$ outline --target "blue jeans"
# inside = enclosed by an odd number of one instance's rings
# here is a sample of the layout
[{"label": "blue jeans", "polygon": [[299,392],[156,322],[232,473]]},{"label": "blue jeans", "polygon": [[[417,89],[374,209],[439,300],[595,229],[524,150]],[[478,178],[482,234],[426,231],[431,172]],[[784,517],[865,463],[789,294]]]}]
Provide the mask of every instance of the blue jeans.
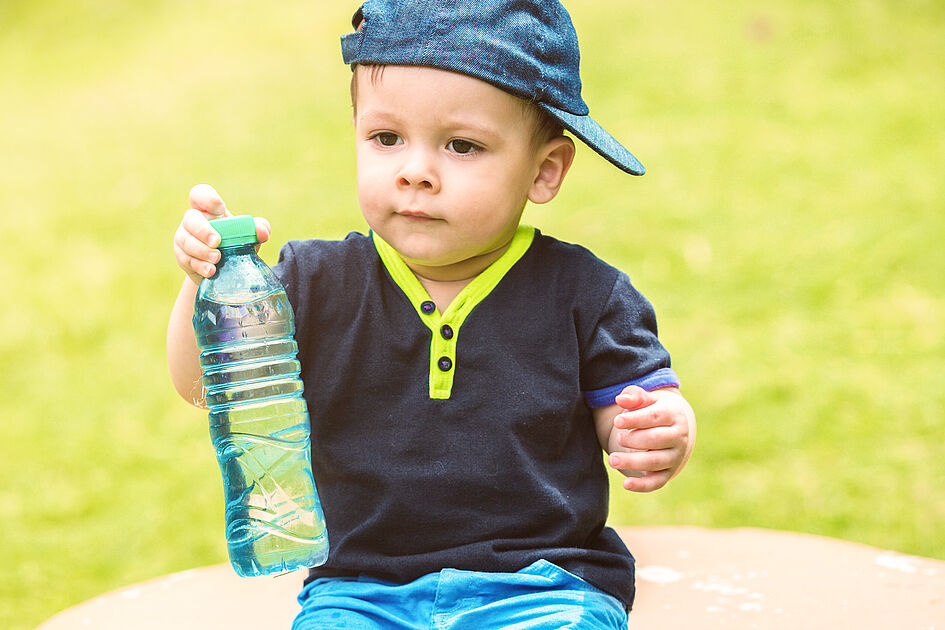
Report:
[{"label": "blue jeans", "polygon": [[296,618],[292,630],[317,630],[328,629],[469,630],[510,629],[529,630],[627,630],[628,617],[621,602],[570,573],[545,560],[541,560],[515,573],[492,573],[448,569],[427,575],[407,584],[398,584],[366,577],[352,578],[319,578],[306,585],[298,597],[303,609]]}]

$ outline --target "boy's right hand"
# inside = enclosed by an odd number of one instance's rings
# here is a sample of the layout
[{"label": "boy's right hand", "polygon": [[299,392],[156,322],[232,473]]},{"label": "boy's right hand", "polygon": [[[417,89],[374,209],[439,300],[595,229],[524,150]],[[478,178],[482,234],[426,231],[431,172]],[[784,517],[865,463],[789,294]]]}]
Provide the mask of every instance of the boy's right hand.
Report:
[{"label": "boy's right hand", "polygon": [[[174,250],[177,262],[181,268],[196,285],[203,279],[213,276],[216,271],[216,264],[220,259],[219,245],[220,237],[210,225],[208,220],[232,216],[219,194],[208,184],[198,184],[191,189],[189,195],[190,205],[175,233],[174,240]],[[269,240],[272,228],[265,218],[255,217],[257,238],[260,244]]]}]

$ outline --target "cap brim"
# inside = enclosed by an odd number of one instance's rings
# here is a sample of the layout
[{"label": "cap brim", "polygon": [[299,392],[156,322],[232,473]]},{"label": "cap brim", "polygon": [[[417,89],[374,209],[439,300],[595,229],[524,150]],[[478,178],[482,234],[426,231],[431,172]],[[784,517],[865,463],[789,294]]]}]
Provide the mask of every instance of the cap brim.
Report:
[{"label": "cap brim", "polygon": [[638,159],[588,115],[576,115],[543,103],[537,104],[558,120],[568,130],[599,154],[621,170],[634,175],[641,175],[645,174],[645,169]]}]

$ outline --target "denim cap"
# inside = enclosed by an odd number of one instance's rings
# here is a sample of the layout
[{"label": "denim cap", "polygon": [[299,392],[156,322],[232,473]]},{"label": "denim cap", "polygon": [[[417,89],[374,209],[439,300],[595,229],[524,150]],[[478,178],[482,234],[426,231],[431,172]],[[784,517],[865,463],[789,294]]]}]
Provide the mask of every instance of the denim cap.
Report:
[{"label": "denim cap", "polygon": [[641,176],[646,169],[631,153],[590,117],[588,107],[581,96],[580,57],[577,35],[568,13],[558,0],[366,0],[352,19],[356,31],[341,37],[343,59],[346,64],[365,64],[426,66],[461,73],[483,80],[544,109],[568,130],[621,170]]}]

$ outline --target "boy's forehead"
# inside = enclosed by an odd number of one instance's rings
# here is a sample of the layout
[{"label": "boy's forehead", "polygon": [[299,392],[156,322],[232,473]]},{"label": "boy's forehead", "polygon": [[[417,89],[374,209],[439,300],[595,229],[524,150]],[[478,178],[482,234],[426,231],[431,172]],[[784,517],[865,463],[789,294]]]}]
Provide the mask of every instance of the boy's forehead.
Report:
[{"label": "boy's forehead", "polygon": [[444,70],[419,66],[389,66],[382,69],[375,67],[356,67],[356,107],[359,114],[382,114],[392,117],[404,117],[412,113],[422,113],[431,118],[440,118],[446,123],[450,117],[481,120],[484,127],[490,120],[512,118],[520,121],[524,111],[520,99],[482,80],[462,74]]},{"label": "boy's forehead", "polygon": [[477,89],[493,92],[503,97],[516,98],[506,91],[486,81],[468,74],[435,67],[420,65],[357,65],[354,70],[359,80],[367,79],[371,84],[379,84],[391,81],[396,84],[410,84],[414,85],[423,84],[435,87],[452,87],[463,86],[469,89]]}]

